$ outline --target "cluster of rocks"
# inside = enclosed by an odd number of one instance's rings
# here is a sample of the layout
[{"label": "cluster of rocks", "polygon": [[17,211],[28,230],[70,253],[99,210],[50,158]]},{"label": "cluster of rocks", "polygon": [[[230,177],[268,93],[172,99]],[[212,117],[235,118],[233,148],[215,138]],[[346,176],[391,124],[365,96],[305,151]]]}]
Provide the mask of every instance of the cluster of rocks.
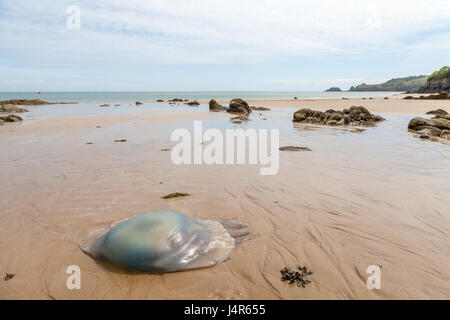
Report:
[{"label": "cluster of rocks", "polygon": [[195,101],[191,101],[185,102],[186,105],[193,106],[199,106],[200,104],[198,101],[194,100]]},{"label": "cluster of rocks", "polygon": [[450,115],[446,111],[441,109],[437,109],[428,112],[427,114],[435,115],[435,117],[431,119],[422,118],[418,117],[411,120],[408,125],[408,129],[413,132],[417,133],[421,139],[425,139],[436,140],[439,138],[450,140]]},{"label": "cluster of rocks", "polygon": [[[8,100],[4,101],[0,101],[0,114],[17,113],[29,112],[28,111],[27,109],[18,107],[20,101],[22,103],[28,103],[26,102],[30,100]],[[2,125],[7,122],[19,122],[23,120],[21,117],[14,114],[10,114],[5,116],[0,116],[0,125]]]},{"label": "cluster of rocks", "polygon": [[314,110],[307,108],[302,109],[294,113],[293,120],[295,122],[311,123],[316,124],[330,125],[343,126],[347,125],[368,126],[374,126],[376,123],[385,120],[380,116],[372,114],[365,108],[361,106],[352,106],[351,108],[338,111],[331,109],[324,112]]},{"label": "cluster of rocks", "polygon": [[440,92],[442,93],[429,95],[427,96],[422,96],[424,95],[417,97],[411,96],[407,96],[404,98],[402,99],[409,100],[450,100],[450,96],[449,93],[445,92]]}]

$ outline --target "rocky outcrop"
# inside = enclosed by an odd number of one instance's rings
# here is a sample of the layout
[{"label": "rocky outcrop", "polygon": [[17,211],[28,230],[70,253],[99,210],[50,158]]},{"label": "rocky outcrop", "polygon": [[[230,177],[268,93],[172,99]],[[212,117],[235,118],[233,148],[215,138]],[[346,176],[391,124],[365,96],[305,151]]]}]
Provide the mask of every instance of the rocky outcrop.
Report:
[{"label": "rocky outcrop", "polygon": [[438,138],[446,139],[450,139],[450,115],[445,111],[441,109],[430,111],[437,115],[431,119],[422,118],[418,117],[411,120],[408,125],[408,129],[413,132],[417,133],[421,139],[428,139],[435,140]]},{"label": "rocky outcrop", "polygon": [[315,124],[343,126],[347,125],[372,126],[385,119],[379,116],[371,114],[367,109],[361,106],[352,106],[351,108],[341,111],[337,111],[330,109],[324,112],[308,109],[309,108],[302,109],[294,113],[293,121],[296,122],[311,123]]},{"label": "rocky outcrop", "polygon": [[338,87],[332,87],[328,89],[323,92],[342,92],[342,90]]},{"label": "rocky outcrop", "polygon": [[6,116],[1,116],[0,119],[1,120],[4,122],[19,122],[23,120],[22,118],[16,115],[11,115],[13,114]]},{"label": "rocky outcrop", "polygon": [[247,102],[241,99],[234,99],[230,101],[229,109],[228,107],[227,112],[237,114],[250,114],[252,111],[250,107]]},{"label": "rocky outcrop", "polygon": [[0,101],[0,105],[43,105],[54,104],[42,100],[36,99],[31,100],[23,99],[15,99],[11,100],[8,100]]},{"label": "rocky outcrop", "polygon": [[450,93],[450,66],[443,66],[441,69],[434,72],[428,77],[426,83],[417,90],[416,93],[434,93],[445,92]]},{"label": "rocky outcrop", "polygon": [[187,105],[192,106],[199,106],[200,104],[199,102],[195,101],[189,101],[184,103]]},{"label": "rocky outcrop", "polygon": [[137,101],[136,100],[135,105],[141,105],[144,103]]},{"label": "rocky outcrop", "polygon": [[213,99],[209,101],[209,110],[215,112],[226,111],[228,108],[224,106],[219,104],[216,100]]},{"label": "rocky outcrop", "polygon": [[419,93],[429,93],[450,92],[450,86],[449,79],[442,79],[438,80],[428,80],[425,85],[420,88],[415,92]]},{"label": "rocky outcrop", "polygon": [[418,96],[420,97],[408,96],[404,97],[403,99],[408,100],[449,100],[450,98],[450,97],[449,93],[445,92],[441,92],[438,94],[434,94],[426,96]]},{"label": "rocky outcrop", "polygon": [[17,107],[16,105],[6,104],[4,105],[0,105],[0,113],[19,113],[28,112],[28,110],[24,108]]}]

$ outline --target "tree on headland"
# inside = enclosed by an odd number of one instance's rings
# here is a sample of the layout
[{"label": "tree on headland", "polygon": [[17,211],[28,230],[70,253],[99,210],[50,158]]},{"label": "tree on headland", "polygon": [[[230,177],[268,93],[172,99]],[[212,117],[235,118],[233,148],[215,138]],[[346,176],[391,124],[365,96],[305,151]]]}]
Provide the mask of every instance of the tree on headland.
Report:
[{"label": "tree on headland", "polygon": [[439,70],[434,72],[429,76],[427,80],[435,80],[450,79],[450,67],[448,66],[444,66]]}]

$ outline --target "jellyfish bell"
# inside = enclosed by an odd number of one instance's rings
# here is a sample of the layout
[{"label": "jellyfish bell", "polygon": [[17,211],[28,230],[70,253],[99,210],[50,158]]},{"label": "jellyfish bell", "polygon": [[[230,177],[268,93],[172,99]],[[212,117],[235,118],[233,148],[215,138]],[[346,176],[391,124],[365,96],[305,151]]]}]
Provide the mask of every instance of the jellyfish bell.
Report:
[{"label": "jellyfish bell", "polygon": [[212,266],[228,259],[237,244],[243,241],[253,239],[245,229],[245,225],[233,222],[221,222],[192,218],[173,211],[153,211],[122,220],[96,231],[79,245],[82,250],[93,258],[114,263],[126,268],[157,274],[194,269]]}]

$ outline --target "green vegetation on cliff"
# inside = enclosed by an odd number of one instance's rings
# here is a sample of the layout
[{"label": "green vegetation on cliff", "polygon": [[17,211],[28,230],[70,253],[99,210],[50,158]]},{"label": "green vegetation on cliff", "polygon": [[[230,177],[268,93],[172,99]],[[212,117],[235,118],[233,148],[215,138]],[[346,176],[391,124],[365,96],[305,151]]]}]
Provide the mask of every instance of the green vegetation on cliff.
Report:
[{"label": "green vegetation on cliff", "polygon": [[386,82],[381,84],[370,85],[364,83],[355,87],[352,86],[349,91],[409,91],[416,90],[425,84],[427,80],[427,76],[422,75],[420,76],[413,76],[402,78],[398,78],[392,79]]},{"label": "green vegetation on cliff", "polygon": [[439,70],[432,73],[428,78],[428,80],[437,80],[450,79],[450,67],[448,66],[444,66]]}]

